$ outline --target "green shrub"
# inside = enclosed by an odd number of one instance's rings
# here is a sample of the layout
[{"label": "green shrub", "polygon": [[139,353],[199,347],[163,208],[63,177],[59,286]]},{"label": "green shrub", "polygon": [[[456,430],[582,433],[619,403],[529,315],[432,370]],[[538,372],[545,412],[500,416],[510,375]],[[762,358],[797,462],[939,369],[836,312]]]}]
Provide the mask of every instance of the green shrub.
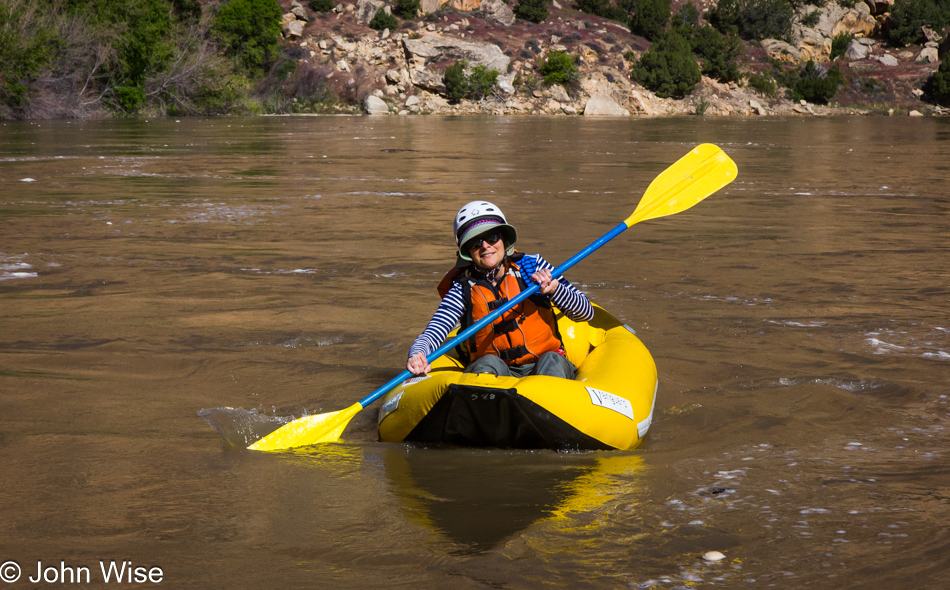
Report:
[{"label": "green shrub", "polygon": [[387,29],[391,31],[395,30],[398,26],[398,22],[396,18],[390,14],[386,13],[384,9],[378,9],[369,24],[369,28],[381,31]]},{"label": "green shrub", "polygon": [[803,15],[798,19],[800,24],[804,27],[812,28],[816,26],[820,22],[821,14],[822,14],[820,10],[813,10]]},{"label": "green shrub", "polygon": [[642,36],[651,41],[655,41],[663,37],[665,29],[671,18],[671,0],[620,0],[620,6],[631,13],[630,22],[630,28],[633,33]]},{"label": "green shrub", "polygon": [[772,38],[792,41],[792,28],[795,16],[793,7],[788,0],[721,0],[717,6],[706,14],[707,20],[718,30],[724,33],[737,34],[745,40],[758,40]]},{"label": "green shrub", "polygon": [[744,47],[740,39],[734,35],[724,35],[707,24],[697,29],[691,41],[691,47],[693,51],[702,61],[702,73],[725,83],[738,81],[741,76],[737,60],[744,54]]},{"label": "green shrub", "polygon": [[928,78],[923,87],[924,95],[927,99],[939,105],[950,107],[950,54],[941,61],[937,71]]},{"label": "green shrub", "polygon": [[574,59],[567,51],[552,50],[547,55],[538,65],[538,69],[545,84],[550,86],[556,84],[571,85],[577,82],[577,70],[574,63]]},{"label": "green shrub", "polygon": [[332,0],[310,0],[310,8],[315,11],[323,13],[331,12],[335,6]]},{"label": "green shrub", "polygon": [[516,6],[514,12],[516,17],[525,20],[536,23],[543,22],[548,18],[549,14],[547,7],[549,0],[520,0]]},{"label": "green shrub", "polygon": [[747,75],[747,81],[749,86],[759,93],[770,98],[774,98],[777,94],[778,87],[775,79],[768,75],[763,75],[752,73]]},{"label": "green shrub", "polygon": [[443,76],[443,82],[446,88],[446,97],[453,102],[457,102],[464,98],[475,100],[480,100],[490,95],[495,87],[499,73],[494,70],[490,70],[484,65],[475,66],[469,75],[465,75],[466,61],[457,61],[452,65],[447,67]]},{"label": "green shrub", "polygon": [[37,19],[33,13],[23,4],[15,4],[11,6],[0,8],[0,102],[9,107],[17,109],[26,107],[35,91],[33,84],[50,66],[61,45],[61,41],[55,28]]},{"label": "green shrub", "polygon": [[694,108],[694,114],[698,116],[704,116],[706,112],[711,105],[708,99],[704,97],[700,97],[700,100],[696,104]]},{"label": "green shrub", "polygon": [[473,68],[468,80],[469,90],[468,97],[474,100],[480,100],[490,95],[496,84],[499,72],[492,70],[488,70],[486,66],[482,65],[478,65]]},{"label": "green shrub", "polygon": [[680,10],[671,18],[671,27],[685,37],[689,38],[699,26],[700,15],[698,9],[694,4],[687,2],[681,6]]},{"label": "green shrub", "polygon": [[457,61],[453,65],[449,66],[445,69],[443,79],[446,89],[446,97],[453,102],[457,102],[464,98],[468,95],[469,89],[468,81],[464,72],[465,62]]},{"label": "green shrub", "polygon": [[578,9],[585,13],[620,22],[627,24],[629,19],[629,15],[626,10],[616,5],[611,4],[611,0],[578,0],[576,5]]},{"label": "green shrub", "polygon": [[220,7],[212,26],[212,31],[221,44],[226,54],[234,59],[245,72],[254,77],[261,76],[278,55],[278,43],[281,36],[281,11],[275,0],[232,0]]},{"label": "green shrub", "polygon": [[407,20],[417,18],[421,5],[421,0],[398,0],[395,5],[394,11],[399,17]]},{"label": "green shrub", "polygon": [[934,0],[898,0],[893,6],[890,12],[891,22],[888,38],[892,43],[898,46],[921,44],[927,39],[920,28],[927,25],[936,31],[940,31],[947,25],[950,18],[950,2],[944,2],[941,6]]},{"label": "green shrub", "polygon": [[701,79],[701,73],[690,49],[690,42],[674,31],[670,31],[661,39],[652,45],[632,70],[631,77],[634,81],[653,91],[661,98],[671,97],[681,98],[692,91]]},{"label": "green shrub", "polygon": [[806,101],[818,104],[826,104],[833,98],[844,78],[838,69],[828,70],[810,60],[799,68],[790,78],[789,88],[793,99]]},{"label": "green shrub", "polygon": [[830,60],[833,60],[844,55],[849,45],[854,38],[854,34],[842,32],[834,36],[831,47]]}]

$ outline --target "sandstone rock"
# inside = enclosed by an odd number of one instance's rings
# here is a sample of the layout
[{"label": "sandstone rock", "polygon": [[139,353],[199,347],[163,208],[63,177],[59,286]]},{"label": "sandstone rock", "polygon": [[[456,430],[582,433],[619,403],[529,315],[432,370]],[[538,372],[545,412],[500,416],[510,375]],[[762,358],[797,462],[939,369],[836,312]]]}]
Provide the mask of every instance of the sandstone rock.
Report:
[{"label": "sandstone rock", "polygon": [[496,83],[499,89],[505,93],[510,95],[515,93],[515,89],[513,83],[515,77],[515,73],[505,75],[501,75],[497,78]]},{"label": "sandstone rock", "polygon": [[515,21],[515,16],[513,11],[506,3],[501,0],[481,0],[479,8],[487,20],[493,21],[508,27],[512,26]]},{"label": "sandstone rock", "polygon": [[451,0],[448,4],[450,7],[461,12],[472,12],[479,9],[480,4],[480,0]]},{"label": "sandstone rock", "polygon": [[830,55],[831,49],[831,39],[821,33],[819,30],[811,28],[803,28],[799,30],[799,59],[803,61],[812,60],[818,62],[826,61]]},{"label": "sandstone rock", "polygon": [[364,102],[364,108],[367,114],[372,115],[382,115],[389,114],[389,109],[387,104],[380,98],[374,95],[369,95]]},{"label": "sandstone rock", "polygon": [[302,37],[304,28],[306,24],[304,21],[296,20],[283,24],[283,33],[286,38],[298,38]]},{"label": "sandstone rock", "polygon": [[566,105],[562,105],[562,110],[565,114],[572,115],[577,115],[578,113],[577,109],[572,105],[568,104]]},{"label": "sandstone rock", "polygon": [[420,5],[420,12],[424,15],[432,14],[440,10],[441,6],[440,0],[421,0]]},{"label": "sandstone rock", "polygon": [[400,71],[395,69],[391,69],[387,71],[385,76],[388,83],[391,84],[399,84],[402,80],[402,75]]},{"label": "sandstone rock", "polygon": [[918,111],[914,110],[913,110],[909,112],[909,116],[912,117],[923,117],[924,115]]},{"label": "sandstone rock", "polygon": [[292,21],[296,20],[296,16],[293,13],[289,12],[287,13],[283,13],[282,16],[281,24],[283,25]]},{"label": "sandstone rock", "polygon": [[443,79],[444,73],[422,69],[411,72],[410,77],[413,84],[418,87],[429,91],[441,94],[446,91]]},{"label": "sandstone rock", "polygon": [[772,59],[798,64],[801,60],[801,52],[795,47],[786,42],[775,39],[766,39],[761,41],[761,45]]},{"label": "sandstone rock", "polygon": [[849,44],[844,54],[845,57],[849,60],[854,61],[866,59],[868,55],[868,47],[856,40],[852,40]]},{"label": "sandstone rock", "polygon": [[418,67],[424,67],[430,63],[462,61],[467,61],[470,68],[482,64],[489,70],[493,70],[503,74],[507,72],[510,61],[497,45],[489,43],[469,41],[436,35],[427,35],[420,39],[404,39],[402,43],[408,59]]},{"label": "sandstone rock", "polygon": [[894,3],[894,0],[864,0],[864,2],[869,8],[870,14],[875,16],[887,13],[889,13]]},{"label": "sandstone rock", "polygon": [[877,32],[879,25],[877,21],[871,14],[867,4],[863,3],[859,3],[855,5],[855,9],[848,10],[835,25],[831,32],[830,38],[842,33],[849,33],[859,37],[869,37]]},{"label": "sandstone rock", "polygon": [[939,63],[938,51],[936,47],[926,47],[915,57],[915,63],[921,64],[926,63]]},{"label": "sandstone rock", "polygon": [[404,103],[406,107],[411,107],[417,105],[421,102],[419,98],[416,96],[411,96],[406,99],[405,103]]},{"label": "sandstone rock", "polygon": [[875,57],[882,65],[890,67],[896,67],[899,63],[897,58],[892,55],[888,54],[883,55]]},{"label": "sandstone rock", "polygon": [[654,112],[649,100],[636,90],[631,90],[632,105],[638,112],[649,116],[653,116]]},{"label": "sandstone rock", "polygon": [[756,114],[760,116],[764,116],[767,115],[767,111],[761,106],[761,104],[754,100],[750,100],[749,105]]},{"label": "sandstone rock", "polygon": [[309,22],[310,18],[307,10],[303,6],[296,2],[294,2],[291,7],[291,12],[296,18],[305,22]]},{"label": "sandstone rock", "polygon": [[569,102],[571,101],[570,97],[564,88],[559,83],[550,87],[551,97],[556,101],[563,103]]},{"label": "sandstone rock", "polygon": [[927,26],[922,26],[921,29],[927,41],[939,44],[942,38],[940,34],[934,31],[931,27]]},{"label": "sandstone rock", "polygon": [[591,96],[586,105],[584,111],[584,116],[629,116],[629,112],[620,106],[610,95],[601,93]]},{"label": "sandstone rock", "polygon": [[356,19],[365,24],[369,24],[375,16],[377,11],[383,8],[386,4],[381,0],[359,0],[356,6]]}]

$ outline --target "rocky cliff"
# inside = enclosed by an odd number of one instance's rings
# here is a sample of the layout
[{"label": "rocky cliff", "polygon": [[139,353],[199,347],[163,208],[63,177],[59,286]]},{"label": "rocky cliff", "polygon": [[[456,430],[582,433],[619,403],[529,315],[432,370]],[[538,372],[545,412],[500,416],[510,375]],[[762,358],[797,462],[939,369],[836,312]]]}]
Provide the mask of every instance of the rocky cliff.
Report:
[{"label": "rocky cliff", "polygon": [[[828,62],[833,38],[841,32],[855,36],[846,53],[831,64],[844,74],[845,82],[832,104],[823,106],[764,96],[741,84],[723,84],[705,77],[693,92],[681,100],[660,98],[630,80],[630,67],[650,45],[618,23],[583,13],[562,2],[553,1],[547,21],[537,24],[516,20],[510,7],[500,0],[424,0],[418,19],[403,21],[397,30],[374,31],[368,25],[378,11],[391,12],[391,5],[382,0],[341,1],[330,13],[314,13],[292,0],[283,0],[285,43],[302,49],[300,60],[314,67],[329,68],[337,83],[356,89],[366,112],[373,114],[545,114],[631,116],[694,114],[717,115],[811,115],[880,113],[920,115],[948,114],[947,110],[920,102],[920,86],[935,70],[949,43],[934,33],[925,46],[893,50],[878,38],[887,21],[890,0],[860,0],[853,9],[831,4],[823,8],[805,7],[819,13],[800,20],[815,24],[795,27],[795,44],[772,39],[746,45],[742,66],[747,72],[763,71],[776,61],[792,64],[808,61]],[[443,71],[458,60],[466,62],[468,69],[481,65],[500,74],[495,92],[481,100],[452,103],[444,97]],[[537,60],[553,49],[577,55],[578,83],[570,87],[538,85]]]}]

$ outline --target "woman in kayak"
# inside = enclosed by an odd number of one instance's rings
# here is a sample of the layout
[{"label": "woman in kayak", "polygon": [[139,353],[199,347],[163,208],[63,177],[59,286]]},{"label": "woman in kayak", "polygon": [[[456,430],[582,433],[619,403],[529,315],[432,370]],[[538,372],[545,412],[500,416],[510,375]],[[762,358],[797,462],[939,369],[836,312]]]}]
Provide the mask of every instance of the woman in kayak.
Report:
[{"label": "woman in kayak", "polygon": [[513,250],[518,235],[498,207],[486,201],[473,201],[462,207],[456,216],[453,227],[458,251],[458,262],[438,286],[442,301],[426,328],[410,347],[407,369],[416,376],[428,373],[432,368],[425,358],[440,346],[453,327],[460,323],[462,331],[498,308],[530,286],[529,280],[539,284],[540,291],[524,300],[465,341],[457,348],[468,373],[489,373],[501,376],[545,375],[573,379],[577,369],[565,358],[552,305],[575,321],[589,321],[594,315],[590,301],[564,278],[550,276],[554,267],[539,255],[526,255]]}]

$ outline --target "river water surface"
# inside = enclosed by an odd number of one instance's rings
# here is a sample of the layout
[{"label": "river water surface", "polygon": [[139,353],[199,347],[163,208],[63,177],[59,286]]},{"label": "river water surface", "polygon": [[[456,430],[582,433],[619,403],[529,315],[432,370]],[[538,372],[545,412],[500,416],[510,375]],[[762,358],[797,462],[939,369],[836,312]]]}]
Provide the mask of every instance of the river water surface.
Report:
[{"label": "river water surface", "polygon": [[[162,586],[176,588],[680,588],[685,587],[944,588],[950,564],[950,120],[909,118],[671,119],[322,117],[192,120],[14,123],[0,125],[0,557],[4,576],[23,573],[10,587],[34,587],[38,567],[49,582],[89,567],[92,585],[103,584],[99,561],[162,568]],[[229,444],[198,412],[215,408],[218,425],[346,408],[401,371],[409,345],[437,306],[436,284],[453,260],[451,218],[467,201],[486,198],[501,206],[520,233],[519,248],[559,263],[629,216],[652,178],[700,142],[719,144],[739,165],[738,181],[687,212],[637,225],[572,269],[568,277],[598,303],[633,327],[657,360],[660,383],[653,426],[644,444],[634,452],[569,453],[425,448],[376,442],[376,406],[359,413],[339,443],[280,454],[254,453]],[[717,563],[702,560],[708,550],[726,555]]]}]

